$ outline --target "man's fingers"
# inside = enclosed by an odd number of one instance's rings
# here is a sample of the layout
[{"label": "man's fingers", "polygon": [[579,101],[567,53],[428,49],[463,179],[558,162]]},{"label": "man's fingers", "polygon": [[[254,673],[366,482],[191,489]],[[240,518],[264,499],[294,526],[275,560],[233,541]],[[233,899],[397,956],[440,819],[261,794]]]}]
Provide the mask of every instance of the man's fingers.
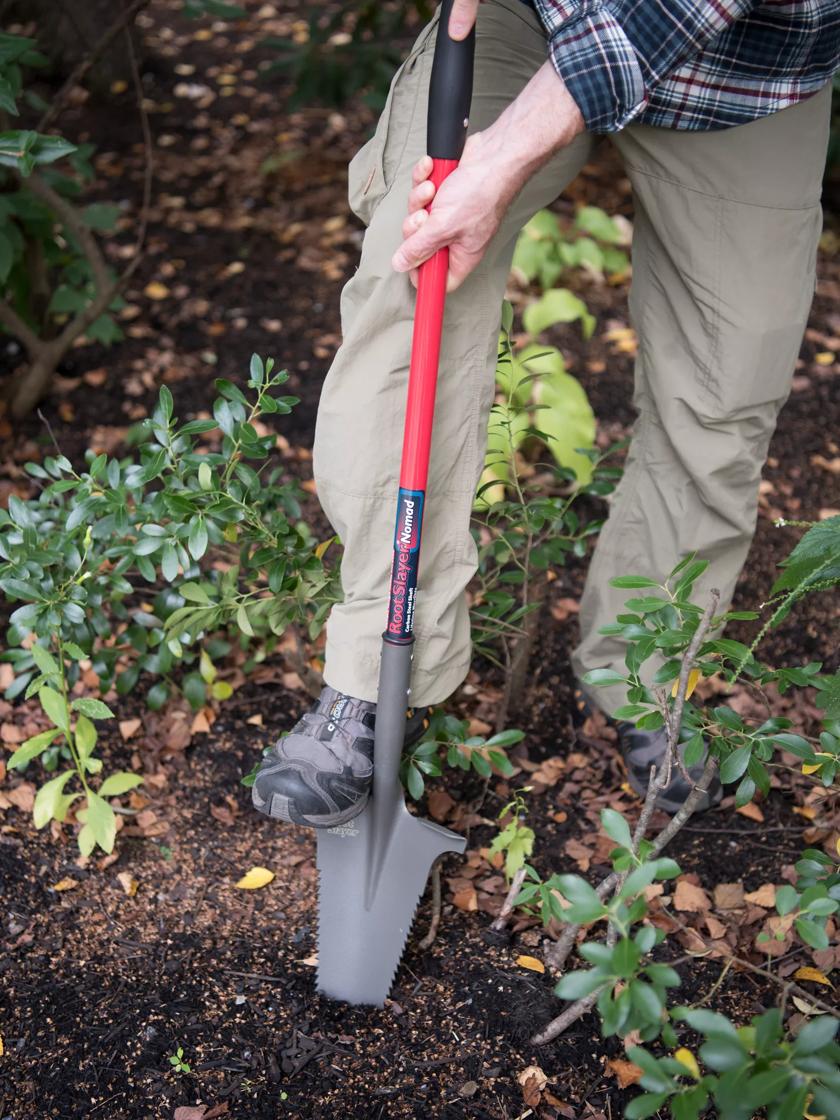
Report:
[{"label": "man's fingers", "polygon": [[432,256],[440,248],[447,244],[452,236],[447,234],[432,221],[434,215],[430,215],[427,221],[421,221],[421,227],[415,232],[408,236],[392,258],[392,265],[396,272],[410,272]]},{"label": "man's fingers", "polygon": [[402,227],[402,234],[404,239],[411,237],[422,225],[428,219],[429,215],[425,209],[421,209],[408,215],[404,221]]},{"label": "man's fingers", "polygon": [[433,168],[433,162],[431,156],[425,155],[415,164],[412,174],[412,179],[415,186],[430,178]]},{"label": "man's fingers", "polygon": [[449,34],[452,39],[459,41],[465,39],[475,24],[479,0],[454,0],[449,23]]},{"label": "man's fingers", "polygon": [[433,200],[435,193],[435,187],[433,183],[428,180],[417,185],[410,191],[408,199],[408,212],[411,214],[418,210],[426,208]]}]

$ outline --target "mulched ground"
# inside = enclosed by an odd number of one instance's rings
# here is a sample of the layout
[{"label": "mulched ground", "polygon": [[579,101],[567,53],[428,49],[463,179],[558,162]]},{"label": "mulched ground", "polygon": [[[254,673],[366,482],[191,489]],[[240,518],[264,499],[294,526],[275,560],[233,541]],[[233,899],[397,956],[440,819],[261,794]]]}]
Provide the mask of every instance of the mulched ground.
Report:
[{"label": "mulched ground", "polygon": [[[80,865],[70,833],[36,834],[25,811],[32,780],[11,779],[0,806],[0,895],[2,901],[0,1116],[5,1120],[169,1120],[180,1105],[212,1117],[487,1118],[617,1117],[629,1095],[608,1063],[624,1056],[620,1043],[600,1040],[593,1017],[584,1019],[554,1045],[537,1050],[528,1038],[560,1009],[549,978],[516,965],[520,954],[540,955],[541,930],[525,919],[500,944],[483,936],[505,890],[500,871],[482,856],[511,785],[462,778],[431,806],[440,818],[469,828],[468,857],[446,861],[442,926],[432,949],[421,953],[412,937],[387,1007],[375,1011],[332,1004],[314,993],[316,875],[312,834],[259,818],[240,783],[269,736],[288,726],[308,703],[289,668],[276,656],[223,704],[210,734],[191,731],[182,711],[149,717],[139,695],[120,704],[119,719],[143,721],[129,738],[110,730],[105,767],[138,765],[148,778],[118,839],[115,859]],[[274,353],[303,402],[280,431],[295,449],[303,478],[320,384],[338,341],[338,294],[357,257],[360,233],[344,203],[345,164],[372,124],[366,108],[286,110],[284,86],[258,80],[261,33],[293,34],[300,5],[248,3],[251,18],[238,26],[187,23],[173,0],[156,0],[142,22],[144,89],[155,139],[155,192],[147,255],[127,294],[123,344],[75,350],[42,413],[63,450],[77,458],[86,446],[113,449],[166,382],[183,417],[207,407],[216,375],[243,380],[251,352]],[[527,733],[516,783],[532,783],[530,822],[538,831],[534,862],[540,870],[603,870],[608,848],[596,833],[602,806],[634,807],[606,730],[594,723],[576,740],[569,718],[568,658],[584,567],[559,573],[517,724]],[[682,959],[684,1001],[703,999],[721,973],[721,956],[700,946],[699,937],[747,953],[771,911],[742,897],[781,879],[803,846],[827,841],[833,822],[797,785],[783,782],[753,820],[724,807],[687,828],[672,851],[700,893],[689,910],[664,895],[653,904],[662,925],[679,919],[691,928],[670,938],[665,957]],[[738,590],[739,606],[764,599],[796,533],[773,527],[775,517],[812,518],[840,509],[840,362],[840,292],[837,235],[830,217],[811,324],[764,478],[758,533]],[[576,280],[600,324],[585,351],[571,330],[557,337],[611,440],[629,429],[632,358],[603,336],[627,321],[626,290]],[[82,102],[65,113],[65,134],[98,141],[96,196],[125,201],[127,245],[140,191],[143,156],[130,90],[106,106]],[[793,664],[816,658],[837,669],[840,650],[837,598],[823,594],[803,603],[763,647],[767,660]],[[627,184],[606,148],[557,209],[568,215],[576,198],[632,217]],[[4,421],[4,495],[25,485],[20,463],[42,454],[51,437],[37,416],[14,429]],[[715,1004],[743,1021],[776,997],[773,985],[733,968],[715,994]],[[500,682],[480,664],[455,703],[479,727],[493,722]],[[518,1076],[533,1065],[545,1072],[548,1092],[529,1111]],[[277,877],[263,891],[241,892],[233,885],[253,863],[271,868]],[[785,942],[782,972],[815,961]],[[176,1073],[167,1060],[180,1046],[191,1072]],[[415,926],[422,935],[431,917],[425,900]],[[815,962],[826,970],[839,962],[831,949]],[[26,716],[5,706],[1,717],[12,724]]]}]

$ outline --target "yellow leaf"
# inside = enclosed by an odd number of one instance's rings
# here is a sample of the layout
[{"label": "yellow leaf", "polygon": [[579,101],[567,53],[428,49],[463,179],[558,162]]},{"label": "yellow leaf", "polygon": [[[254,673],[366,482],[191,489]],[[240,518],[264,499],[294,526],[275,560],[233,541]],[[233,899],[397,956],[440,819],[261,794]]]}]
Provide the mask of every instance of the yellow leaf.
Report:
[{"label": "yellow leaf", "polygon": [[70,877],[62,878],[62,879],[54,885],[53,889],[58,892],[67,891],[73,889],[79,885],[78,881]]},{"label": "yellow leaf", "polygon": [[832,364],[835,360],[835,353],[831,351],[822,351],[814,355],[814,360],[818,365],[827,366]]},{"label": "yellow leaf", "polygon": [[680,1063],[690,1074],[694,1080],[699,1081],[701,1076],[699,1067],[696,1059],[692,1052],[686,1048],[679,1048],[673,1055],[674,1059]]},{"label": "yellow leaf", "polygon": [[266,868],[257,866],[250,869],[236,884],[236,888],[252,890],[261,888],[267,885],[275,878],[275,874]]},{"label": "yellow leaf", "polygon": [[144,294],[149,298],[153,300],[162,300],[168,297],[170,293],[168,287],[160,281],[150,281],[144,289]]},{"label": "yellow leaf", "polygon": [[804,966],[797,969],[794,974],[794,978],[798,980],[808,980],[832,987],[833,985],[828,977],[821,971],[815,968],[807,966]]},{"label": "yellow leaf", "polygon": [[814,820],[817,814],[816,809],[811,806],[793,806],[793,811],[798,814],[809,820]]},{"label": "yellow leaf", "polygon": [[813,764],[802,764],[802,775],[809,775],[814,773],[821,769],[821,763]]},{"label": "yellow leaf", "polygon": [[111,83],[110,89],[112,93],[117,94],[125,92],[128,87],[128,82],[122,79],[117,79]]},{"label": "yellow leaf", "polygon": [[335,535],[321,542],[317,546],[315,550],[315,554],[318,559],[322,559],[331,544],[336,540]]},{"label": "yellow leaf", "polygon": [[0,1056],[1,1058],[4,1054],[4,1046],[2,1036],[0,1036]]},{"label": "yellow leaf", "polygon": [[[686,694],[686,699],[690,698],[702,676],[701,672],[697,669],[692,669],[689,674],[687,683]],[[673,698],[676,698],[679,688],[679,676],[673,683],[671,694]]]},{"label": "yellow leaf", "polygon": [[516,964],[521,967],[540,973],[545,973],[545,966],[539,959],[525,955],[520,955],[516,960]]}]

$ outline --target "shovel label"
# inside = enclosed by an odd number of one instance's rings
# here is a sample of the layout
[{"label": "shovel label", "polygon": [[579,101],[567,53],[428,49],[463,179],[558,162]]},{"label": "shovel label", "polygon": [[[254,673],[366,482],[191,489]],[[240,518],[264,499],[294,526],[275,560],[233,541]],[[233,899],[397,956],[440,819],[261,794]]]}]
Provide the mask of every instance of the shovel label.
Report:
[{"label": "shovel label", "polygon": [[394,544],[394,557],[391,580],[388,624],[387,633],[393,637],[407,639],[412,635],[416,595],[421,532],[424,498],[424,492],[400,488],[398,496],[398,505]]}]

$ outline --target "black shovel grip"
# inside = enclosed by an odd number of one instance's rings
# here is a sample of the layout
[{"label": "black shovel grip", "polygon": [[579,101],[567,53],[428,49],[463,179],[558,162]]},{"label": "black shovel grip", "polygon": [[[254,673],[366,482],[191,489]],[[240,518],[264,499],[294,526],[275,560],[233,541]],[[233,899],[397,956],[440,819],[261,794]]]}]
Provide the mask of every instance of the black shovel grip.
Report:
[{"label": "black shovel grip", "polygon": [[475,39],[475,27],[465,40],[457,42],[450,38],[448,27],[454,0],[442,0],[440,12],[429,94],[427,133],[427,151],[434,159],[459,160],[464,149],[472,94]]}]

